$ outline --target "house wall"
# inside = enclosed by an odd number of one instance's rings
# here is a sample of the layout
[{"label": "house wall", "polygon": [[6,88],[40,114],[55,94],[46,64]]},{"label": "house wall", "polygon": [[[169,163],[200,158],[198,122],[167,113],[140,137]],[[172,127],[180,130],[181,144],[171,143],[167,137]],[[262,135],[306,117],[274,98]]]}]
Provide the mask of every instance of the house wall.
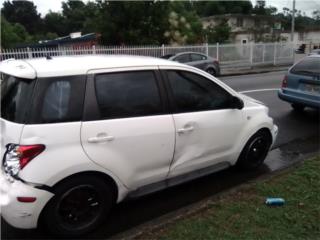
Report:
[{"label": "house wall", "polygon": [[[296,32],[294,33],[294,37],[293,41],[297,43],[301,42],[312,43],[320,43],[320,31],[312,31],[308,32]],[[291,33],[289,32],[284,32],[286,33],[281,33],[281,37],[282,36],[287,38],[287,42],[291,41]]]}]

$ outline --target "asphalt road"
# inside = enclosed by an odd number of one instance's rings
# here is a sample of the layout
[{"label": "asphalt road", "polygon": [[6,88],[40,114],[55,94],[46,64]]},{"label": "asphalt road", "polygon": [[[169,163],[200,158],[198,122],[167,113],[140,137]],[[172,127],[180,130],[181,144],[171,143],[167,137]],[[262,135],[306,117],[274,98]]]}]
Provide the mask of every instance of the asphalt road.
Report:
[{"label": "asphalt road", "polygon": [[312,136],[318,136],[319,140],[320,128],[320,113],[312,109],[306,109],[303,114],[298,114],[293,111],[290,104],[283,101],[278,98],[276,89],[280,88],[285,72],[281,71],[279,72],[274,72],[259,74],[237,76],[220,78],[222,81],[237,91],[242,92],[247,95],[263,102],[268,106],[270,111],[269,113],[279,127],[279,134],[274,147],[288,143],[296,139],[303,139]]},{"label": "asphalt road", "polygon": [[[279,135],[275,145],[275,149],[270,153],[265,165],[257,171],[248,173],[242,173],[233,168],[228,169],[194,181],[134,200],[121,203],[111,212],[106,224],[84,238],[90,239],[97,238],[107,238],[134,228],[139,225],[148,222],[165,214],[176,210],[215,194],[253,179],[264,173],[272,171],[284,166],[292,163],[298,156],[303,157],[305,153],[317,150],[320,146],[319,142],[320,134],[320,118],[318,112],[307,108],[303,114],[298,114],[292,111],[291,106],[278,98],[276,90],[281,84],[283,78],[284,72],[272,72],[260,74],[225,77],[220,79],[233,88],[238,91],[246,91],[246,94],[263,102],[270,108],[270,114],[274,119],[275,123],[279,126]],[[18,230],[13,228],[2,222],[1,227],[2,239],[34,239],[53,238],[37,230]]]}]

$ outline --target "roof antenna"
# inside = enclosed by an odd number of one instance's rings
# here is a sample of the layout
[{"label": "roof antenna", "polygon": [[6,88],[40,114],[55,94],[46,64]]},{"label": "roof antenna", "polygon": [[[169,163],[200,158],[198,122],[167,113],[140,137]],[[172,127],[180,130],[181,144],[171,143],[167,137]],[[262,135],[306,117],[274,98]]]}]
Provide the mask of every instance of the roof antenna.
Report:
[{"label": "roof antenna", "polygon": [[50,55],[46,55],[46,59],[48,60],[52,60],[52,57]]}]

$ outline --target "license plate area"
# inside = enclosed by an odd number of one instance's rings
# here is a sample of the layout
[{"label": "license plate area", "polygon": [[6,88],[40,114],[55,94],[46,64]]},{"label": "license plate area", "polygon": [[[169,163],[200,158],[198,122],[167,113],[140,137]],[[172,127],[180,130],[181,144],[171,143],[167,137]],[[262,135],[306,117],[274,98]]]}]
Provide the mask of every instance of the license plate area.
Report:
[{"label": "license plate area", "polygon": [[303,90],[309,93],[316,94],[320,95],[320,85],[310,84],[303,84],[302,90]]}]

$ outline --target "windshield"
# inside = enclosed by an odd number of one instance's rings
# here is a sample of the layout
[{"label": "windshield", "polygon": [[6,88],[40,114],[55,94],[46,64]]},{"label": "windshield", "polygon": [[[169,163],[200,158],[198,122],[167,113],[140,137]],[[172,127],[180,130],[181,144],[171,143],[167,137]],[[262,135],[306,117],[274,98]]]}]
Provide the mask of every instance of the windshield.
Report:
[{"label": "windshield", "polygon": [[1,73],[1,117],[9,121],[20,123],[25,123],[25,116],[27,112],[28,107],[31,105],[30,102],[34,84],[34,80],[18,78],[8,75]]},{"label": "windshield", "polygon": [[320,58],[318,57],[307,57],[298,63],[291,69],[291,73],[305,75],[319,75],[320,73]]}]

